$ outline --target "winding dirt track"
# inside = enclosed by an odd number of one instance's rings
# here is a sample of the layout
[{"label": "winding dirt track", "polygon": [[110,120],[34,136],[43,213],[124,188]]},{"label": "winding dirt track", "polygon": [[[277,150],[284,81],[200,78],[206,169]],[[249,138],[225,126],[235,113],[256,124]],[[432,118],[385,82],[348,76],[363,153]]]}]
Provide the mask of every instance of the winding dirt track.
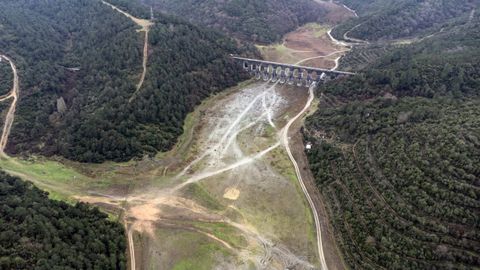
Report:
[{"label": "winding dirt track", "polygon": [[302,190],[306,197],[312,211],[314,217],[316,230],[318,252],[319,258],[321,265],[321,269],[326,270],[328,269],[323,251],[322,236],[321,228],[317,210],[307,190],[303,180],[301,174],[298,164],[292,154],[289,144],[288,132],[293,123],[295,122],[309,109],[314,98],[314,91],[315,86],[311,86],[309,89],[309,97],[307,102],[305,106],[300,113],[290,120],[287,124],[282,132],[282,142],[292,163],[293,163],[297,177],[301,186]]},{"label": "winding dirt track", "polygon": [[[143,70],[139,82],[137,83],[136,90],[129,99],[130,104],[134,99],[141,88],[144,82],[146,75],[147,70],[148,54],[148,44],[149,32],[150,28],[154,23],[150,20],[142,19],[135,17],[132,15],[105,1],[102,1],[102,3],[109,6],[116,11],[117,11],[124,15],[131,20],[136,24],[142,28],[136,31],[140,32],[144,32],[144,42],[143,55],[142,66]],[[153,11],[151,11],[151,16],[153,19]]]},{"label": "winding dirt track", "polygon": [[[136,268],[135,256],[134,247],[133,237],[133,233],[132,229],[129,229],[127,233],[128,243],[130,259],[130,268],[131,270],[135,270]],[[126,228],[128,227],[126,226],[125,226]]]},{"label": "winding dirt track", "polygon": [[[288,122],[278,133],[278,141],[269,147],[262,150],[253,155],[247,156],[242,156],[234,162],[217,168],[213,170],[200,171],[192,174],[187,173],[193,166],[199,162],[209,158],[220,159],[226,154],[226,149],[230,147],[232,143],[240,132],[245,129],[250,127],[260,119],[267,117],[269,123],[274,129],[278,131],[272,121],[270,109],[264,103],[262,107],[263,111],[258,119],[254,118],[251,123],[244,125],[240,123],[248,113],[251,113],[255,105],[264,100],[266,95],[274,91],[276,84],[273,84],[255,97],[251,101],[237,116],[235,120],[226,129],[224,134],[219,136],[219,141],[211,148],[203,153],[184,168],[176,178],[187,176],[186,181],[166,190],[167,194],[173,195],[189,184],[201,181],[208,178],[242,167],[257,160],[277,147],[283,144],[294,167],[299,183],[308,202],[315,222],[316,242],[320,264],[322,270],[327,270],[328,268],[323,248],[321,225],[317,209],[306,187],[300,171],[299,166],[292,153],[290,147],[290,143],[288,135],[291,126],[304,116],[305,112],[309,109],[314,99],[314,86],[310,87],[308,100],[302,110],[291,119]],[[260,234],[242,230],[245,235],[257,242],[262,242],[266,252],[265,258],[260,261],[261,265],[266,266],[268,261],[271,260],[272,253],[278,253],[277,257],[284,259],[309,268],[313,267],[306,262],[302,261],[297,257],[288,251],[276,250],[275,245],[271,243],[266,245],[263,243],[264,237]],[[130,264],[131,269],[136,269],[135,254],[135,248],[132,235],[134,228],[129,228],[127,235],[129,244]],[[318,56],[299,60],[302,62],[312,59],[329,57],[348,50],[339,50],[324,56]],[[164,194],[152,201],[156,204],[161,204]],[[127,199],[130,202],[137,201],[141,201],[145,198],[139,198],[131,197]],[[337,69],[340,56],[335,60],[336,66],[332,69]],[[235,224],[226,220],[222,220],[233,226]],[[238,228],[245,228],[243,227],[234,226]]]},{"label": "winding dirt track", "polygon": [[356,25],[348,31],[344,33],[343,38],[348,41],[353,43],[352,44],[360,45],[358,44],[369,44],[369,42],[368,41],[355,38],[351,37],[348,36],[350,32],[351,32],[365,23],[366,22],[359,23],[361,24]]},{"label": "winding dirt track", "polygon": [[0,140],[0,156],[6,156],[4,151],[8,142],[8,138],[10,134],[11,128],[13,124],[15,114],[16,106],[18,100],[19,92],[19,81],[16,67],[12,60],[8,57],[4,55],[0,55],[0,58],[5,60],[9,62],[12,69],[13,75],[13,86],[11,91],[8,95],[0,97],[0,102],[13,98],[11,105],[9,109],[5,118],[5,122]]},{"label": "winding dirt track", "polygon": [[[140,80],[137,85],[137,88],[128,101],[130,104],[135,98],[142,87],[144,80],[145,82],[145,77],[147,73],[148,51],[148,34],[153,23],[151,20],[139,19],[111,4],[107,2],[102,0],[102,3],[110,7],[114,10],[119,12],[124,15],[135,23],[142,28],[137,31],[140,32],[145,32],[143,44],[143,53],[142,66],[143,70],[140,76]],[[127,234],[128,240],[128,248],[130,255],[130,269],[135,269],[135,251],[133,241],[132,229],[130,229]],[[151,11],[151,16],[153,20],[153,11]]]},{"label": "winding dirt track", "polygon": [[[305,114],[306,111],[310,108],[311,104],[314,99],[314,91],[315,85],[312,85],[309,89],[309,97],[307,102],[301,112],[289,121],[282,132],[282,142],[293,165],[294,165],[295,171],[303,192],[309,204],[314,216],[316,231],[318,254],[321,265],[321,270],[327,270],[328,268],[325,257],[323,249],[322,237],[321,226],[317,210],[315,205],[304,183],[298,164],[293,155],[290,148],[288,135],[290,127],[301,117]],[[339,57],[335,60],[336,66],[331,70],[335,70],[338,66],[338,62],[341,57]],[[338,53],[346,51],[339,51],[329,54],[328,56]],[[310,59],[304,59],[300,63],[308,60]]]},{"label": "winding dirt track", "polygon": [[135,96],[142,86],[144,82],[147,70],[148,54],[148,42],[149,30],[145,30],[144,42],[143,57],[143,64],[142,62],[143,71],[141,75],[141,78],[138,84],[137,85],[136,91],[130,99],[129,102],[131,102]]},{"label": "winding dirt track", "polygon": [[[220,130],[217,143],[202,154],[182,170],[176,178],[186,178],[184,182],[159,193],[145,194],[138,196],[130,196],[126,198],[118,198],[118,201],[128,202],[132,207],[126,215],[134,222],[131,227],[126,224],[130,262],[130,269],[142,268],[142,263],[140,259],[137,266],[135,255],[135,245],[133,237],[133,231],[142,231],[142,227],[135,227],[135,222],[152,225],[153,220],[158,222],[157,211],[154,218],[147,217],[143,220],[132,212],[134,207],[142,208],[144,203],[152,205],[158,210],[163,204],[178,209],[186,209],[195,212],[191,205],[182,200],[178,204],[176,200],[181,199],[177,191],[189,184],[193,183],[244,167],[248,164],[254,164],[268,153],[283,144],[294,167],[299,183],[311,209],[315,221],[316,241],[321,269],[327,270],[328,268],[323,248],[321,227],[317,209],[306,187],[297,162],[293,156],[290,147],[290,141],[288,136],[291,126],[304,116],[314,100],[314,86],[310,87],[308,99],[302,110],[297,114],[279,131],[272,120],[272,109],[275,105],[276,101],[266,104],[265,98],[269,96],[275,97],[275,84],[270,87],[265,87],[263,93],[256,95],[235,118],[225,130]],[[312,269],[313,266],[284,247],[279,247],[277,241],[270,240],[260,233],[247,228],[244,224],[241,224],[223,218],[216,220],[228,223],[241,231],[245,237],[264,246],[265,256],[260,261],[260,265],[264,268],[268,267],[273,256],[278,261],[286,261],[283,264],[285,268],[289,265],[297,265],[303,269]],[[240,151],[236,139],[240,133],[258,123],[262,118],[266,118],[270,126],[272,126],[278,136],[277,141],[253,154],[246,155]],[[133,101],[143,84],[147,70],[148,52],[148,38],[149,30],[153,22],[136,18],[105,1],[101,1],[106,5],[121,13],[143,28],[137,30],[145,33],[143,55],[143,71],[138,84],[136,90],[130,98],[129,102]],[[205,170],[188,173],[197,162],[217,164],[210,166]],[[325,58],[347,51],[339,50],[323,56],[318,56],[302,59],[299,63],[318,58]],[[199,231],[230,249],[233,249],[229,244],[207,232]],[[212,215],[203,210],[197,213],[207,217]],[[248,261],[255,260],[254,254],[248,254]],[[332,39],[336,43],[347,47],[346,43],[336,41],[332,36]],[[339,56],[335,61],[335,70],[338,66]],[[244,168],[244,172],[249,172],[248,168]],[[222,161],[232,161],[234,162],[222,163]],[[259,105],[261,100],[263,106]]]},{"label": "winding dirt track", "polygon": [[[136,87],[136,91],[133,93],[128,102],[131,103],[134,99],[141,88],[144,82],[146,76],[148,59],[148,44],[149,32],[150,28],[154,23],[150,20],[143,19],[137,18],[130,14],[107,2],[102,0],[102,3],[109,6],[116,11],[117,11],[124,15],[131,20],[136,24],[142,28],[136,31],[140,32],[144,32],[144,40],[143,53],[142,66],[143,70],[139,81]],[[127,234],[128,238],[129,249],[131,264],[131,269],[136,269],[135,256],[132,229],[129,229]],[[151,9],[151,17],[153,20],[153,12]]]},{"label": "winding dirt track", "polygon": [[[343,52],[347,52],[349,50],[339,50],[341,51],[336,51],[331,53],[327,55],[320,56],[316,56],[307,58],[301,60],[296,63],[295,64],[295,65],[299,65],[303,63],[311,60],[323,58],[327,58],[336,54],[343,53]],[[337,63],[339,58],[336,58],[335,62]],[[332,70],[335,70],[337,68],[337,64],[334,69]]]},{"label": "winding dirt track", "polygon": [[[234,178],[257,171],[263,174],[247,177],[254,179],[258,177],[269,178],[269,170],[259,171],[258,166],[263,167],[262,157],[281,145],[280,131],[272,134],[273,141],[259,149],[251,153],[244,152],[239,146],[238,138],[240,133],[251,128],[256,125],[263,126],[270,126],[277,131],[272,119],[277,115],[278,109],[281,105],[276,89],[276,84],[271,85],[263,84],[245,88],[221,103],[222,111],[217,115],[222,118],[209,122],[208,134],[206,144],[200,148],[205,151],[199,152],[199,156],[188,164],[175,178],[184,182],[159,190],[129,195],[125,200],[130,205],[127,209],[126,220],[134,223],[130,227],[126,226],[131,261],[130,265],[132,269],[143,267],[135,263],[135,249],[132,234],[133,230],[142,232],[142,229],[152,225],[152,221],[165,226],[165,220],[174,220],[180,218],[172,216],[165,212],[158,216],[164,206],[173,207],[179,211],[188,211],[207,219],[228,224],[238,229],[248,242],[264,251],[264,255],[257,255],[255,249],[243,248],[239,249],[203,231],[196,231],[218,242],[227,248],[237,253],[242,260],[256,262],[259,269],[279,269],[272,265],[272,261],[283,265],[283,270],[290,265],[296,265],[298,269],[313,269],[314,266],[272,236],[256,230],[246,223],[231,220],[227,217],[213,213],[191,200],[181,197],[180,190],[189,184],[203,181],[226,172],[232,172]],[[294,119],[298,119],[304,113],[299,113]],[[201,162],[204,166],[193,166]],[[140,213],[148,213],[152,214],[147,216]],[[215,123],[221,123],[215,127]],[[226,175],[225,181],[229,181]]]}]

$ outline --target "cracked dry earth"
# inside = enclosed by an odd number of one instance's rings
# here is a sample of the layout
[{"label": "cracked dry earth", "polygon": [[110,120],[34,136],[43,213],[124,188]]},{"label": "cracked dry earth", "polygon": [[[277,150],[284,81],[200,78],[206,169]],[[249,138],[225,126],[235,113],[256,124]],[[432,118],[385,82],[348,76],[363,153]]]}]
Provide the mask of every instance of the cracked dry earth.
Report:
[{"label": "cracked dry earth", "polygon": [[150,186],[135,190],[126,197],[104,196],[78,198],[85,201],[124,208],[129,241],[130,267],[134,269],[170,269],[181,266],[186,267],[181,269],[318,269],[318,259],[313,219],[307,203],[295,177],[294,171],[281,142],[282,129],[289,120],[299,113],[304,106],[308,97],[308,89],[256,82],[215,101],[214,105],[202,112],[200,129],[195,132],[189,160],[182,165],[177,165],[178,171],[170,173],[165,183]]}]

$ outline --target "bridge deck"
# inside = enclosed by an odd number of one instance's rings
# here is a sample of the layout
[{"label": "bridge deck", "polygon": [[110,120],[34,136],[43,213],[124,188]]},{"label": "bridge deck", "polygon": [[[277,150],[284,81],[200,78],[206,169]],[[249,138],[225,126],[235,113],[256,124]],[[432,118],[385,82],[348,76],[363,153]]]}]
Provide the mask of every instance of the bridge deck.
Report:
[{"label": "bridge deck", "polygon": [[255,62],[274,66],[281,66],[290,68],[295,69],[303,69],[311,71],[316,71],[321,72],[338,74],[347,75],[355,75],[356,73],[349,72],[343,71],[332,70],[319,68],[303,66],[291,64],[282,63],[276,62],[253,59],[235,56],[232,56],[233,59],[251,62]]}]

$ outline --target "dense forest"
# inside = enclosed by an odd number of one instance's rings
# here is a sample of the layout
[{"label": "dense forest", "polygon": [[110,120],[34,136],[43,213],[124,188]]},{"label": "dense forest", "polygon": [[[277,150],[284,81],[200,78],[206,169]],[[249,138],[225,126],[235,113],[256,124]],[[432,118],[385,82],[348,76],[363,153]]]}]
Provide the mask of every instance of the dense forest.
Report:
[{"label": "dense forest", "polygon": [[397,4],[405,0],[341,0],[340,3],[344,4],[350,8],[356,11],[356,13],[360,16],[387,10],[393,8]]},{"label": "dense forest", "polygon": [[280,40],[283,35],[295,29],[299,26],[308,22],[321,21],[325,21],[324,16],[326,12],[325,8],[319,5],[312,0],[298,0],[293,3],[287,0],[268,0],[264,1],[246,0],[230,0],[226,1],[204,0],[185,0],[181,1],[173,0],[140,0],[145,4],[154,7],[159,10],[174,14],[182,18],[227,32],[241,39],[262,43],[269,43]]},{"label": "dense forest", "polygon": [[[318,95],[322,96],[320,109],[308,119],[304,131],[305,139],[313,143],[313,148],[307,154],[318,186],[324,197],[335,234],[346,262],[352,269],[474,269],[480,265],[480,146],[480,31],[480,15],[476,13],[466,21],[462,16],[446,24],[443,31],[409,44],[371,44],[355,48],[344,60],[343,67],[362,68],[358,75],[321,86]],[[360,65],[364,59],[367,64]]]},{"label": "dense forest", "polygon": [[339,38],[343,38],[343,34],[347,33],[349,37],[366,40],[380,40],[411,37],[418,34],[427,35],[441,31],[452,20],[467,20],[475,13],[475,9],[480,4],[479,0],[403,0],[396,1],[372,0],[343,0],[344,3],[354,8],[359,8],[359,17],[335,29],[332,33]]},{"label": "dense forest", "polygon": [[72,206],[62,202],[48,199],[47,194],[35,187],[30,183],[0,172],[0,269],[42,269],[46,270],[55,269],[126,269],[126,244],[123,226],[107,220],[107,215],[100,212],[97,208],[93,208],[81,203]]},{"label": "dense forest", "polygon": [[[231,53],[243,53],[247,48],[239,48],[236,42],[216,32],[201,29],[183,21],[157,13],[148,38],[149,47],[146,79],[136,98],[129,102],[140,77],[142,66],[143,33],[125,16],[98,1],[88,0],[67,0],[59,2],[26,0],[12,1],[2,0],[0,12],[0,47],[4,53],[10,56],[18,67],[21,84],[21,96],[7,151],[13,154],[33,152],[48,155],[61,155],[70,159],[86,162],[101,162],[105,160],[125,161],[137,156],[168,150],[182,132],[183,121],[186,115],[207,96],[233,85],[245,78],[227,56]],[[131,2],[127,10],[138,16],[150,14],[149,9]]]},{"label": "dense forest", "polygon": [[[342,68],[358,71],[362,71],[360,75],[348,80],[339,81],[334,84],[326,85],[326,91],[345,98],[358,97],[366,98],[387,93],[392,93],[398,96],[417,96],[432,97],[436,95],[452,95],[457,96],[474,95],[478,92],[480,76],[480,33],[479,29],[480,25],[478,14],[468,21],[460,21],[445,27],[442,32],[410,44],[374,44],[354,48],[342,61]],[[363,67],[358,63],[363,61]]]},{"label": "dense forest", "polygon": [[0,96],[7,94],[12,90],[13,84],[13,75],[12,70],[8,62],[6,61],[1,61],[0,64]]}]

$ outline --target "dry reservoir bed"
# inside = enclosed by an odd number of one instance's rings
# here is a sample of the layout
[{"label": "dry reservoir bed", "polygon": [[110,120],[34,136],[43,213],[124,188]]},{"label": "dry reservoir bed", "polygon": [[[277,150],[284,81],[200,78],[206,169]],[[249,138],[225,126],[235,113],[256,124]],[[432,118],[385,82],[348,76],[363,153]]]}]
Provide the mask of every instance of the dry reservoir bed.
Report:
[{"label": "dry reservoir bed", "polygon": [[253,268],[284,269],[289,266],[298,269],[314,269],[317,264],[314,227],[311,213],[299,187],[292,167],[280,141],[280,131],[287,120],[297,114],[306,102],[308,90],[304,88],[282,87],[271,84],[252,84],[220,100],[216,100],[215,105],[202,112],[201,127],[195,134],[191,157],[177,172],[171,174],[170,185],[157,190],[155,183],[134,193],[126,198],[126,217],[135,242],[136,267],[143,269],[213,269],[247,269]]},{"label": "dry reservoir bed", "polygon": [[[286,123],[301,111],[308,99],[308,89],[263,83],[251,83],[224,92],[207,100],[187,118],[185,132],[177,146],[171,152],[159,154],[157,158],[125,163],[80,164],[62,160],[58,162],[33,157],[28,160],[12,159],[0,159],[0,165],[11,173],[32,181],[40,187],[51,192],[51,197],[66,200],[76,199],[96,204],[112,214],[112,218],[121,213],[121,219],[127,224],[131,268],[144,269],[319,269],[314,222],[311,212],[281,141],[281,132]],[[344,49],[333,46],[326,36],[326,30],[316,25],[308,25],[288,37],[280,47],[268,49],[267,59],[290,56],[289,62],[308,64],[312,61],[320,61],[315,66],[328,67],[333,66],[337,57],[344,53]]]},{"label": "dry reservoir bed", "polygon": [[70,201],[77,200],[93,203],[110,213],[114,220],[120,214],[121,221],[126,222],[129,241],[129,254],[134,254],[131,262],[135,269],[286,269],[318,269],[318,262],[314,223],[311,212],[297,181],[293,167],[280,141],[280,133],[285,124],[302,110],[308,98],[308,89],[262,83],[253,83],[230,89],[206,101],[187,119],[186,130],[181,143],[175,149],[156,158],[125,163],[79,164],[64,160],[56,161],[33,157],[28,159],[0,158],[0,166],[10,173],[31,181],[43,189],[49,191],[52,198]]}]

